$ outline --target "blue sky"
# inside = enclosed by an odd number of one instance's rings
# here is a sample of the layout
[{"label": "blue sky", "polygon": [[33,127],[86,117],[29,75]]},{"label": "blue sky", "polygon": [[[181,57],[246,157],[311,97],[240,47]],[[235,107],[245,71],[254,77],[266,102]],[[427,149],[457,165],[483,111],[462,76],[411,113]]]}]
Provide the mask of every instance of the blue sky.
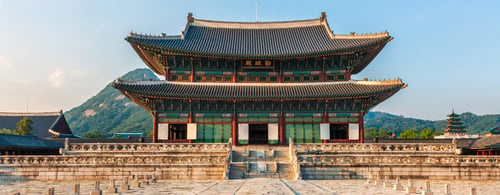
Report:
[{"label": "blue sky", "polygon": [[[255,0],[152,1],[95,0],[77,1],[66,0],[54,1],[0,0],[0,112],[17,111],[47,111],[68,110],[79,105],[102,89],[106,84],[130,70],[146,67],[123,38],[130,32],[179,34],[185,26],[187,13],[192,12],[195,18],[214,20],[254,22],[256,17]],[[457,113],[470,112],[479,114],[500,113],[500,65],[499,61],[500,51],[500,1],[463,1],[459,0],[441,1],[409,1],[393,0],[371,1],[296,1],[258,0],[258,21],[276,21],[318,18],[322,11],[326,12],[329,24],[334,33],[346,34],[350,32],[365,33],[388,31],[394,38],[365,70],[352,78],[389,79],[400,77],[409,86],[373,109],[411,117],[436,120],[443,119],[454,108]]]}]

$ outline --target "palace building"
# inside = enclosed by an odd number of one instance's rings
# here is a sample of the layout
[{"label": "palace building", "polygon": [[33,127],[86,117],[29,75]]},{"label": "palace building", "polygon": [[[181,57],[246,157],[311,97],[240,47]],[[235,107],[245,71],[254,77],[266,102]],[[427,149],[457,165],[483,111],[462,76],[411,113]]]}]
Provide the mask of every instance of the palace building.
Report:
[{"label": "palace building", "polygon": [[297,143],[363,142],[363,116],[373,107],[407,86],[399,79],[378,81],[366,80],[351,80],[351,75],[361,72],[393,37],[386,32],[374,34],[334,34],[327,23],[326,14],[322,13],[320,18],[308,20],[276,22],[230,22],[195,19],[192,14],[188,14],[186,27],[180,35],[147,35],[131,33],[125,38],[149,68],[158,74],[164,76],[166,80],[156,81],[133,81],[117,79],[113,86],[153,115],[153,142],[227,143],[230,137],[235,145],[256,144],[287,144],[290,139]]}]

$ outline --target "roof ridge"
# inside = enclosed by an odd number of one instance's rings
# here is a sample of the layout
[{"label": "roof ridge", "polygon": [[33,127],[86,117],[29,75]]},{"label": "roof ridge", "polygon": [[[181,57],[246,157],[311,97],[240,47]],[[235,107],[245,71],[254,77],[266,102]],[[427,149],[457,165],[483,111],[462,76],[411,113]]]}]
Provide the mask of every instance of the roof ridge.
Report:
[{"label": "roof ridge", "polygon": [[237,83],[215,82],[181,82],[164,80],[148,81],[124,80],[120,78],[115,80],[115,84],[122,83],[148,84],[156,84],[169,83],[177,85],[202,85],[211,86],[215,85],[224,86],[274,86],[278,85],[283,86],[297,86],[312,85],[316,86],[321,85],[346,84],[352,83],[353,84],[357,84],[380,85],[385,85],[404,84],[406,88],[406,86],[400,78],[388,80],[356,80],[340,81],[320,82],[298,83]]},{"label": "roof ridge", "polygon": [[0,116],[58,116],[62,114],[62,112],[0,112]]},{"label": "roof ridge", "polygon": [[310,19],[304,20],[279,21],[259,22],[247,22],[225,21],[217,21],[213,20],[195,19],[193,17],[193,21],[188,23],[189,25],[196,26],[208,27],[219,28],[225,28],[248,29],[257,29],[280,28],[293,28],[302,27],[317,26],[321,25],[321,18]]},{"label": "roof ridge", "polygon": [[382,32],[376,33],[365,33],[357,34],[354,32],[349,33],[351,34],[334,34],[334,38],[341,39],[347,39],[360,38],[358,39],[367,38],[375,38],[386,37],[390,37],[389,33],[386,31]]}]

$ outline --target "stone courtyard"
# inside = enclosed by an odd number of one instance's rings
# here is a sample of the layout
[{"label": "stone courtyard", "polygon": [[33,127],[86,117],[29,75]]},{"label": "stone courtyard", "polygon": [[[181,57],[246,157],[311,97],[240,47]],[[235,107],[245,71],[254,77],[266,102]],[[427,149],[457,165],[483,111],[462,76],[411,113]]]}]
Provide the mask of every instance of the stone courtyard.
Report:
[{"label": "stone courtyard", "polygon": [[[399,195],[406,193],[403,191],[397,191],[390,187],[385,187],[380,184],[376,185],[372,183],[368,184],[365,180],[284,180],[269,178],[255,178],[251,179],[224,180],[212,181],[183,181],[161,180],[156,183],[148,185],[144,185],[139,188],[132,188],[127,191],[119,191],[119,194],[227,194],[337,194],[341,195],[348,194],[358,195],[362,194]],[[72,194],[75,182],[54,182],[9,180],[0,182],[0,195],[19,193],[24,194],[46,194],[49,188],[54,187],[56,194]],[[488,195],[497,194],[500,190],[500,181],[460,181],[438,180],[431,180],[431,189],[434,194],[444,194],[444,184],[450,184],[451,194],[456,195],[466,195],[470,194],[470,188],[474,187],[479,195],[483,194]],[[80,194],[87,194],[94,189],[94,181],[81,181],[80,184]],[[415,186],[419,195],[424,189],[424,180],[415,180]],[[109,186],[109,182],[101,181],[101,187],[104,195]],[[407,185],[406,180],[402,180],[401,183],[405,189]],[[123,183],[117,180],[116,185],[118,186]],[[391,180],[391,185],[395,180]]]}]

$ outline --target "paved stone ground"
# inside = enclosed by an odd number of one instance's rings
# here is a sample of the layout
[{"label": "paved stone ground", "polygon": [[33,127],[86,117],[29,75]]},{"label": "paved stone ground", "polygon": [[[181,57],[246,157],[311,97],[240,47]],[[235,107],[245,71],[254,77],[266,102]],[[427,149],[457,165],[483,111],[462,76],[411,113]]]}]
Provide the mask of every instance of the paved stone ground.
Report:
[{"label": "paved stone ground", "polygon": [[[367,194],[372,195],[400,195],[406,193],[401,191],[396,191],[392,188],[384,187],[381,185],[367,184],[365,180],[287,180],[256,178],[258,179],[234,180],[212,181],[158,181],[158,183],[144,186],[140,188],[119,193],[122,194],[215,194],[235,194],[239,195],[250,194],[315,194],[362,195]],[[74,183],[80,183],[81,194],[88,194],[93,189],[94,182],[90,181],[83,181],[79,182],[75,181],[51,182],[18,180],[5,180],[0,182],[0,195],[10,195],[19,192],[22,194],[46,194],[50,187],[55,187],[55,194],[72,194]],[[453,195],[468,195],[471,187],[476,187],[478,195],[489,195],[500,194],[500,181],[440,181],[433,180],[431,183],[431,188],[434,194],[444,194],[444,184],[451,184],[451,191]],[[414,182],[417,189],[417,193],[421,193],[424,184],[424,180],[417,180]],[[101,188],[106,189],[109,185],[107,181],[102,181]],[[405,188],[407,184],[406,180],[400,181]],[[117,181],[116,184],[120,185],[122,181]]]}]

